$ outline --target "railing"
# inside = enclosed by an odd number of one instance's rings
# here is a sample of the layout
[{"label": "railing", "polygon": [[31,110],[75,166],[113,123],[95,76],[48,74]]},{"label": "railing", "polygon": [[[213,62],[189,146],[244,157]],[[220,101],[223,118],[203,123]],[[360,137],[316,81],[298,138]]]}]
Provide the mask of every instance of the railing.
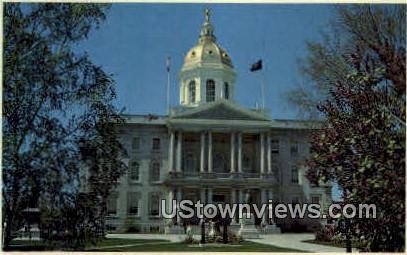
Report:
[{"label": "railing", "polygon": [[265,178],[269,179],[273,177],[272,176],[271,174],[262,174],[258,172],[257,173],[247,172],[237,173],[239,172],[232,172],[234,173],[228,172],[224,173],[214,172],[210,173],[206,172],[203,173],[199,172],[191,172],[185,171],[187,172],[171,172],[169,175],[170,178],[186,178],[186,179],[190,178],[197,179],[195,178],[204,179],[230,179],[237,178],[256,179]]}]

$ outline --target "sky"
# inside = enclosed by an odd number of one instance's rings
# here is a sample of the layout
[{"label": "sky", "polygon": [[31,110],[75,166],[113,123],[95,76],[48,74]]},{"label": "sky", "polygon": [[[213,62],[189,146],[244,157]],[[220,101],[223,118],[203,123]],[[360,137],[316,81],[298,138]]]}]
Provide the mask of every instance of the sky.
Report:
[{"label": "sky", "polygon": [[[109,10],[106,21],[96,30],[92,32],[87,40],[77,46],[80,51],[86,51],[95,63],[101,66],[105,72],[111,74],[116,82],[117,96],[116,106],[120,109],[124,108],[126,114],[166,114],[166,91],[167,77],[165,66],[167,56],[171,57],[171,94],[170,102],[172,106],[178,105],[179,95],[178,74],[181,68],[185,54],[197,43],[200,29],[204,19],[204,10],[207,6],[211,11],[211,19],[219,45],[227,51],[233,62],[237,76],[235,87],[235,101],[243,106],[252,108],[261,103],[260,83],[263,79],[265,86],[265,105],[273,119],[298,119],[297,110],[286,101],[285,94],[303,82],[299,67],[299,60],[307,55],[306,42],[321,40],[320,34],[324,29],[333,13],[333,5],[311,4],[302,5],[290,4],[166,4],[115,3]],[[263,59],[263,69],[258,73],[249,73],[249,67],[259,59]],[[332,197],[337,200],[340,194],[335,186]]]},{"label": "sky", "polygon": [[[88,39],[79,45],[78,50],[87,51],[95,63],[103,67],[106,72],[112,74],[115,80],[118,95],[116,104],[120,109],[125,107],[125,113],[134,114],[166,114],[166,79],[165,61],[167,56],[171,56],[171,105],[176,106],[179,102],[179,94],[178,75],[186,52],[197,43],[199,32],[204,19],[205,6],[211,9],[211,19],[219,45],[227,51],[231,57],[237,74],[235,100],[245,107],[255,108],[256,103],[261,103],[260,83],[263,79],[265,86],[265,104],[273,119],[298,119],[297,110],[288,103],[284,95],[289,91],[302,83],[303,79],[299,71],[298,60],[307,55],[306,42],[320,40],[320,33],[324,28],[332,15],[333,5],[255,4],[151,4],[130,3],[122,4],[115,3],[109,11],[106,20],[99,28],[91,33]],[[249,67],[259,59],[263,59],[263,70],[259,73],[249,73]]]}]

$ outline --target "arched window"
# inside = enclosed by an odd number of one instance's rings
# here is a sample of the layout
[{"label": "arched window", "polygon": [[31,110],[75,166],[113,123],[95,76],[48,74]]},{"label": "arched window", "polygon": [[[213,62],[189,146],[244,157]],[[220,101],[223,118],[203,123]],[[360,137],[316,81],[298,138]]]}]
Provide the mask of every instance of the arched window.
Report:
[{"label": "arched window", "polygon": [[133,162],[131,165],[130,169],[129,178],[132,181],[138,181],[139,179],[139,163],[137,162]]},{"label": "arched window", "polygon": [[229,99],[229,85],[226,81],[224,84],[224,97],[225,99]]},{"label": "arched window", "polygon": [[191,103],[195,103],[196,93],[196,86],[195,81],[191,80],[193,81],[190,81],[189,86],[189,102]]},{"label": "arched window", "polygon": [[215,100],[215,81],[211,79],[210,79],[206,81],[206,100],[207,102],[211,102]]},{"label": "arched window", "polygon": [[160,179],[160,163],[156,161],[153,161],[151,165],[150,179],[152,182],[159,181]]},{"label": "arched window", "polygon": [[153,216],[157,216],[159,215],[160,201],[160,194],[156,193],[150,193],[149,196],[149,215]]},{"label": "arched window", "polygon": [[298,169],[297,166],[293,165],[291,168],[292,180],[291,178],[292,183],[296,184],[299,183]]}]

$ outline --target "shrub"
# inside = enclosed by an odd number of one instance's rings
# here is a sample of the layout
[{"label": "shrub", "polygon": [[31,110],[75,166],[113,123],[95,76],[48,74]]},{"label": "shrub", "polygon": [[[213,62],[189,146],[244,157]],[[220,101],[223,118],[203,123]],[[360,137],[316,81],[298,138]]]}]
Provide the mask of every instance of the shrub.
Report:
[{"label": "shrub", "polygon": [[335,234],[335,227],[332,225],[326,225],[322,228],[316,234],[316,240],[319,241],[326,242],[330,242],[332,241]]}]

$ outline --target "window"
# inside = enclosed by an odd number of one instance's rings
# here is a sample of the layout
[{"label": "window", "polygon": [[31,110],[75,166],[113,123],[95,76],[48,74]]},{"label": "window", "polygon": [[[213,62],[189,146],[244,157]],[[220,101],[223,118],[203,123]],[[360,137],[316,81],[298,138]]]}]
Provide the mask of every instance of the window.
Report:
[{"label": "window", "polygon": [[139,215],[139,204],[140,194],[135,192],[129,192],[128,195],[128,214],[131,215]]},{"label": "window", "polygon": [[152,149],[155,150],[160,150],[160,138],[153,138],[152,145]]},{"label": "window", "polygon": [[132,142],[132,149],[135,150],[139,150],[140,148],[140,137],[133,137]]},{"label": "window", "polygon": [[151,167],[150,180],[154,182],[155,181],[159,181],[160,179],[160,163],[156,161],[153,161],[151,165]]},{"label": "window", "polygon": [[208,79],[206,83],[206,100],[207,102],[211,102],[215,100],[215,81],[211,79]]},{"label": "window", "polygon": [[192,176],[196,175],[198,171],[197,172],[196,165],[196,161],[194,155],[190,153],[186,156],[184,165],[185,165],[184,173],[188,176]]},{"label": "window", "polygon": [[278,154],[279,152],[279,140],[271,140],[271,150],[273,154]]},{"label": "window", "polygon": [[130,170],[129,168],[130,173],[129,171],[129,177],[130,181],[138,181],[139,179],[139,163],[137,162],[133,162],[131,165]]},{"label": "window", "polygon": [[298,196],[294,196],[293,198],[292,196],[292,204],[295,204],[293,205],[298,204],[299,204],[299,197]]},{"label": "window", "polygon": [[311,203],[318,204],[320,204],[320,197],[317,195],[313,195],[311,198]]},{"label": "window", "polygon": [[250,168],[251,162],[250,163],[250,158],[245,155],[243,157],[242,163],[244,164],[242,164],[244,169],[246,169]]},{"label": "window", "polygon": [[290,151],[292,156],[294,156],[298,155],[298,142],[296,141],[292,141],[290,144]]},{"label": "window", "polygon": [[149,214],[152,216],[159,216],[160,201],[160,197],[159,194],[155,193],[151,193],[149,199]]},{"label": "window", "polygon": [[293,166],[291,167],[292,183],[297,184],[298,182],[298,170],[297,166]]},{"label": "window", "polygon": [[229,85],[226,81],[224,84],[224,97],[225,99],[229,99]]},{"label": "window", "polygon": [[278,183],[280,180],[280,174],[278,165],[275,163],[276,164],[272,164],[272,172],[274,176],[274,177]]},{"label": "window", "polygon": [[189,102],[191,103],[195,103],[196,93],[196,86],[195,81],[190,81],[189,86]]},{"label": "window", "polygon": [[114,194],[109,195],[108,199],[107,200],[107,214],[110,215],[116,215],[117,205],[117,194],[114,193]]}]

